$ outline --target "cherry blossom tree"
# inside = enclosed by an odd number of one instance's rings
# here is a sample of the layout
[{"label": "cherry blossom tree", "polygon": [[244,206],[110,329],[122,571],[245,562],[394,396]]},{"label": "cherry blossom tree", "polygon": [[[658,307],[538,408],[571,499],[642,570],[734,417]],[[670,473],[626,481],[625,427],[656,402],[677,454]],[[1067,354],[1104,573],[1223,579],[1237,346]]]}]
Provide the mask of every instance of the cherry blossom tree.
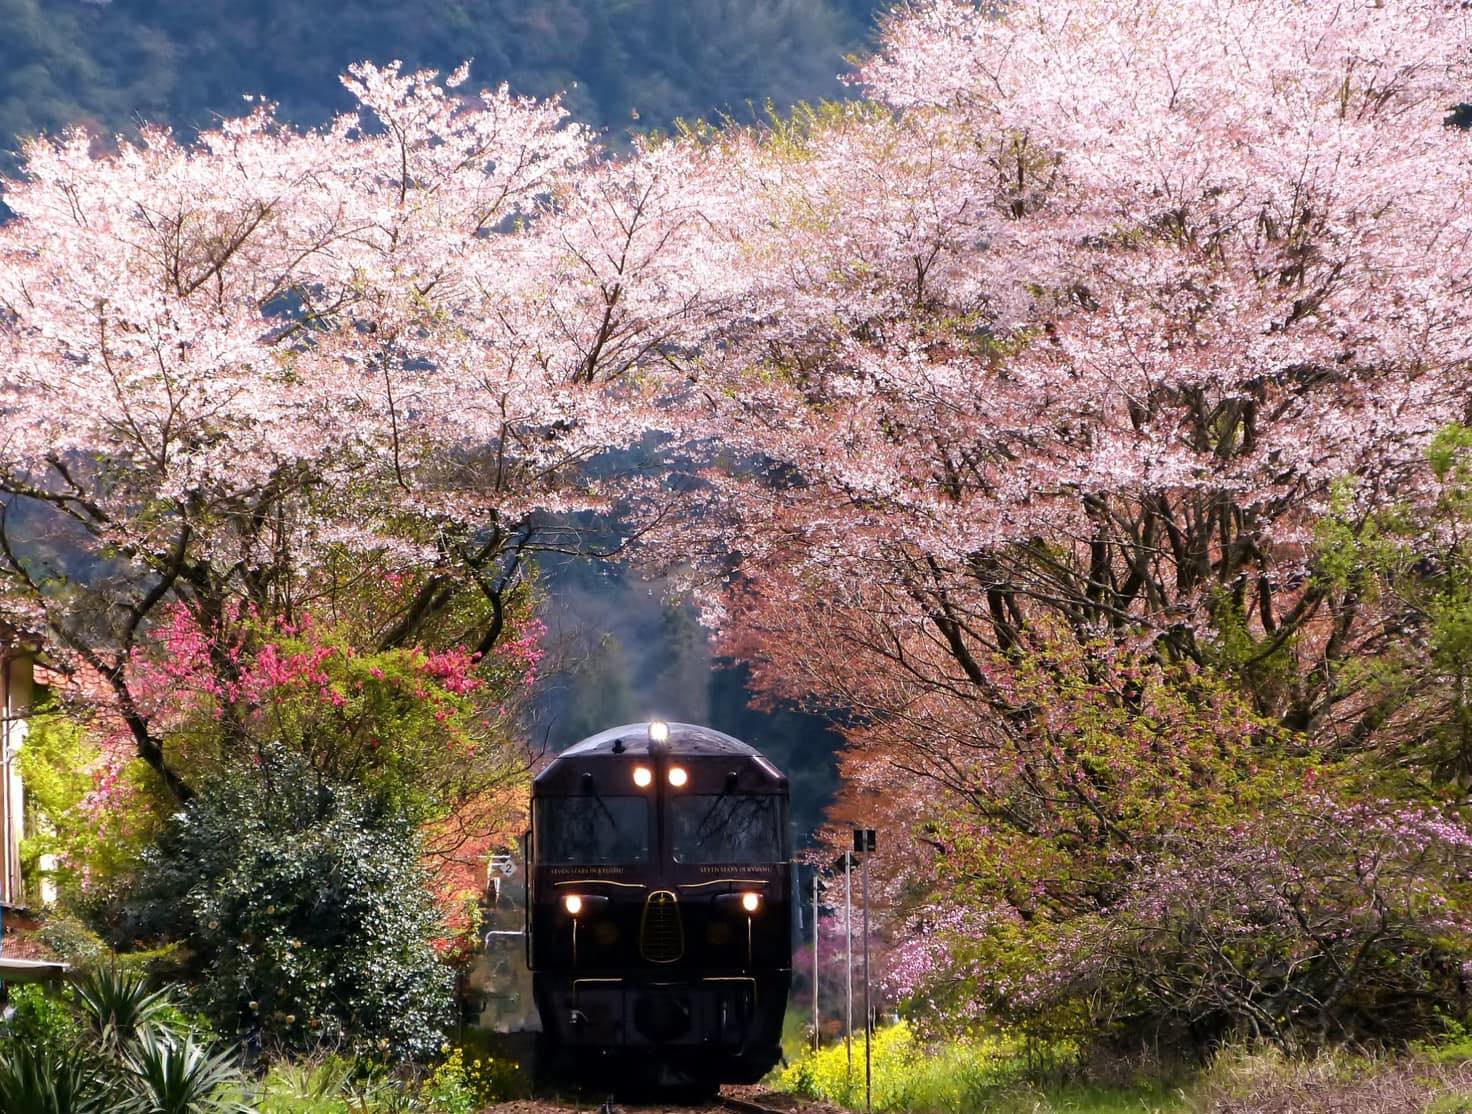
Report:
[{"label": "cherry blossom tree", "polygon": [[[1240,686],[1264,761],[1283,750],[1350,766],[1370,751],[1388,772],[1416,767],[1389,714],[1441,679],[1425,668],[1411,687],[1361,684],[1372,664],[1407,638],[1406,611],[1369,571],[1326,559],[1400,518],[1399,574],[1441,562],[1462,524],[1444,516],[1444,480],[1430,464],[1433,439],[1468,416],[1471,141],[1445,118],[1469,85],[1469,12],[1439,1],[1321,5],[1275,0],[1123,6],[1092,0],[985,7],[939,0],[900,10],[859,78],[876,103],[811,113],[769,133],[722,137],[767,219],[733,218],[747,265],[726,280],[742,310],[710,371],[710,428],[767,468],[711,468],[702,530],[729,591],[712,605],[727,618],[726,649],[751,661],[770,692],[842,709],[850,722],[850,789],[914,830],[958,814],[988,827],[994,871],[1040,838],[1071,847],[1026,895],[967,874],[949,900],[1021,908],[1046,921],[1076,916],[1080,894],[1045,882],[1112,844],[1112,872],[1144,869],[1169,828],[1111,815],[1128,775],[1093,750],[1088,715],[1147,714],[1142,694],[1183,675]],[[1135,752],[1168,784],[1188,714],[1145,721],[1163,748]],[[1394,791],[1426,793],[1431,812],[1465,792],[1416,768]],[[1200,816],[1216,825],[1255,805],[1236,799]],[[1083,904],[1110,908],[1116,893],[1084,888]]]},{"label": "cherry blossom tree", "polygon": [[162,604],[182,603],[208,640],[221,685],[236,681],[232,624],[295,613],[397,577],[365,639],[382,650],[423,641],[485,655],[506,632],[506,616],[545,514],[607,503],[582,466],[592,455],[639,440],[659,393],[645,369],[694,342],[702,325],[699,267],[720,265],[712,252],[691,253],[698,200],[682,189],[700,155],[673,147],[632,160],[609,161],[557,103],[522,100],[502,90],[466,95],[464,68],[447,78],[362,65],[343,78],[360,107],[321,130],[303,133],[280,124],[267,104],[182,144],[158,127],[105,149],[81,131],[27,145],[20,179],[5,186],[15,218],[0,230],[0,344],[8,370],[0,392],[0,489],[5,501],[0,546],[10,601],[99,679],[142,755],[180,797],[189,795],[130,684],[130,665]]},{"label": "cherry blossom tree", "polygon": [[[1153,7],[1142,14],[1089,4],[1018,7],[999,20],[963,3],[930,4],[896,20],[864,79],[904,117],[847,112],[796,143],[765,143],[751,155],[784,221],[754,243],[752,290],[764,317],[735,358],[729,410],[754,448],[789,467],[793,483],[748,491],[742,548],[786,547],[781,573],[750,562],[752,591],[768,581],[782,611],[796,576],[828,589],[885,593],[897,611],[916,607],[938,651],[974,685],[981,655],[1011,647],[1038,608],[1060,614],[1084,638],[1098,631],[1140,631],[1169,656],[1202,659],[1229,620],[1334,661],[1357,631],[1354,603],[1306,575],[1315,522],[1328,510],[1337,481],[1352,479],[1358,505],[1379,505],[1433,488],[1424,452],[1434,433],[1465,415],[1467,236],[1467,135],[1441,123],[1465,78],[1466,13],[1437,3],[1322,9],[1286,2]],[[1307,728],[1333,713],[1332,667],[1318,683],[1281,697],[1274,711]]]}]

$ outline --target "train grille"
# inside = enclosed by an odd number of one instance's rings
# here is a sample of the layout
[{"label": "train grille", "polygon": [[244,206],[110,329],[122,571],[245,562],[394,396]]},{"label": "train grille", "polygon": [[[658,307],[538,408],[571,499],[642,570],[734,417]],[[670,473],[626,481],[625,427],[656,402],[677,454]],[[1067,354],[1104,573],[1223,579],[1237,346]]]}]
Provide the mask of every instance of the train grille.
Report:
[{"label": "train grille", "polygon": [[641,954],[646,961],[657,963],[671,963],[681,959],[684,949],[683,927],[676,896],[672,891],[655,891],[647,898],[642,919],[640,937]]}]

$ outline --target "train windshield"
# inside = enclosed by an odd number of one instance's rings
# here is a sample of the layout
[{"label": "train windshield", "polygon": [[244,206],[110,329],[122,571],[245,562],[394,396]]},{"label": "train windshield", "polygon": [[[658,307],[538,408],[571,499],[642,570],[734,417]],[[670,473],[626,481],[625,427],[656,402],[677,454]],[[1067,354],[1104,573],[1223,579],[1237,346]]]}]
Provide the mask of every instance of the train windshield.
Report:
[{"label": "train windshield", "polygon": [[564,797],[541,797],[536,800],[536,856],[539,862],[553,865],[630,864],[646,863],[649,858],[649,803],[644,797],[590,795]]},{"label": "train windshield", "polygon": [[782,856],[780,798],[773,796],[744,796],[726,794],[678,796],[669,801],[673,860],[680,863],[701,864],[781,861]]}]

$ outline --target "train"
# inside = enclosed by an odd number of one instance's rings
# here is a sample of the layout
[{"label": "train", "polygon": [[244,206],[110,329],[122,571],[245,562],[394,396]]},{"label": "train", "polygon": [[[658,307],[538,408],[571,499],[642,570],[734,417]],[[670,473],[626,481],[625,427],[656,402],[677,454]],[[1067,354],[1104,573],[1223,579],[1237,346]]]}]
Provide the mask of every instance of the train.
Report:
[{"label": "train", "polygon": [[532,781],[532,825],[527,839],[526,959],[541,1030],[538,1059],[545,1071],[629,1082],[713,1089],[723,1083],[757,1082],[780,1060],[783,1019],[791,983],[795,916],[788,779],[754,747],[709,727],[657,720],[612,727],[560,752]]}]

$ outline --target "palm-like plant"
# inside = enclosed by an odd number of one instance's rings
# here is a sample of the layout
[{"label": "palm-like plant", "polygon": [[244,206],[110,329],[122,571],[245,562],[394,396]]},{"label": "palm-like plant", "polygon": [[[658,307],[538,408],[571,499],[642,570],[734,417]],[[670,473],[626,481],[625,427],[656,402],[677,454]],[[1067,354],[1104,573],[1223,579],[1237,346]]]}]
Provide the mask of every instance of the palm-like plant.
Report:
[{"label": "palm-like plant", "polygon": [[330,1057],[316,1063],[282,1064],[271,1069],[258,1103],[259,1114],[420,1114],[428,1108],[406,1087],[396,1086],[392,1080],[359,1076],[352,1061]]},{"label": "palm-like plant", "polygon": [[371,1098],[363,1100],[362,1104],[354,1107],[355,1111],[373,1111],[377,1114],[418,1114],[425,1109],[424,1104],[407,1090],[394,1088],[386,1091],[375,1100]]},{"label": "palm-like plant", "polygon": [[0,1114],[102,1114],[112,1108],[107,1091],[91,1059],[77,1049],[64,1052],[12,1041],[0,1059]]},{"label": "palm-like plant", "polygon": [[167,990],[150,990],[146,981],[141,975],[112,968],[98,968],[76,985],[74,992],[84,1023],[92,1039],[107,1053],[117,1055],[127,1042],[159,1026],[172,1004]]},{"label": "palm-like plant", "polygon": [[125,1082],[129,1095],[119,1108],[131,1114],[254,1114],[255,1108],[245,1100],[242,1075],[229,1052],[214,1053],[190,1037],[179,1038],[143,1027],[125,1050]]},{"label": "palm-like plant", "polygon": [[264,1084],[259,1104],[262,1114],[352,1114],[356,1108],[350,1105],[347,1095],[350,1067],[345,1061],[329,1059],[319,1063],[283,1063],[273,1067]]}]

